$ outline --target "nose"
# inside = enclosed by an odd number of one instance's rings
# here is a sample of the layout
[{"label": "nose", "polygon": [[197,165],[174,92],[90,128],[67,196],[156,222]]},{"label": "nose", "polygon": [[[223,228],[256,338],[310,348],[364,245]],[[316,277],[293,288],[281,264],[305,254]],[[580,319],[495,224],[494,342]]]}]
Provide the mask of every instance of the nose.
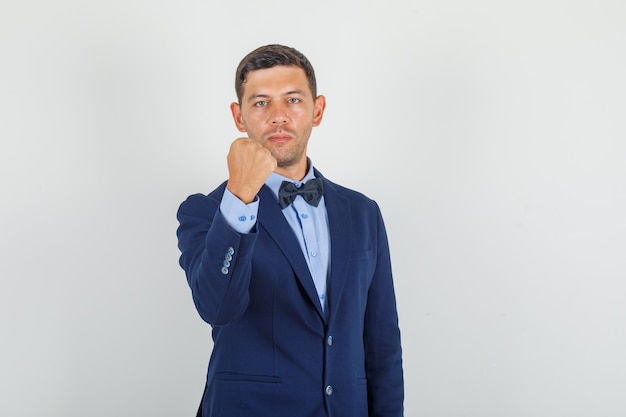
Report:
[{"label": "nose", "polygon": [[288,119],[286,110],[284,106],[278,104],[274,104],[271,109],[270,118],[272,125],[282,125],[287,123]]}]

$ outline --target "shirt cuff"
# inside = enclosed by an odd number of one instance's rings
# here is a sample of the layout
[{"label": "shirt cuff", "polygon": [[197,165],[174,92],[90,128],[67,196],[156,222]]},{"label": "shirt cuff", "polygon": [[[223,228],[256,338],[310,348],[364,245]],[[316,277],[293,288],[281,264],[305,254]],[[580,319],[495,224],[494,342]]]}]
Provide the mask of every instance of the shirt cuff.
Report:
[{"label": "shirt cuff", "polygon": [[246,204],[238,198],[227,189],[225,189],[220,205],[220,211],[227,224],[234,230],[239,233],[246,234],[250,232],[256,224],[259,201],[258,195],[253,202]]}]

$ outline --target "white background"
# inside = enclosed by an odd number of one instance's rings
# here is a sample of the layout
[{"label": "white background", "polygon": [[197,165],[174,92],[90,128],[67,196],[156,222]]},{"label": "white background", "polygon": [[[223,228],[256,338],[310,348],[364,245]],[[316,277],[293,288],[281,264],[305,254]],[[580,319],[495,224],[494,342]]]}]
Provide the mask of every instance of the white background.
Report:
[{"label": "white background", "polygon": [[202,391],[210,347],[210,330],[196,314],[178,256],[175,212],[188,194],[210,191],[227,177],[225,154],[237,133],[229,114],[235,66],[247,52],[265,43],[284,43],[303,51],[317,68],[319,91],[329,102],[323,124],[314,130],[309,149],[314,163],[329,178],[378,200],[386,220],[392,252],[404,348],[407,417],[625,416],[626,404],[626,3],[621,0],[436,1],[414,0],[296,2],[283,0],[237,2],[108,0],[6,1],[0,7],[0,416],[192,416]]}]

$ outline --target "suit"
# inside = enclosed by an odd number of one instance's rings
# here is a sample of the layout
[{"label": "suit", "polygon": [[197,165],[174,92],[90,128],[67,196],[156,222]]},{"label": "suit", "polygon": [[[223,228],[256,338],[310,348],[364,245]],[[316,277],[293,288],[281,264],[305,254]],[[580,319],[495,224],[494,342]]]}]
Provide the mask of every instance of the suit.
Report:
[{"label": "suit", "polygon": [[204,417],[224,416],[295,417],[399,417],[403,415],[403,379],[400,337],[386,232],[377,204],[361,194],[330,182],[316,171],[316,176],[322,178],[330,232],[331,250],[327,306],[322,310],[307,264],[299,245],[272,192],[266,185],[258,193],[260,200],[256,227],[248,234],[238,234],[227,225],[219,209],[225,183],[208,195],[194,194],[181,204],[178,213],[179,227],[177,232],[181,253],[180,264],[185,271],[195,305],[200,316],[211,325],[214,344],[207,376],[207,385],[201,406]]}]

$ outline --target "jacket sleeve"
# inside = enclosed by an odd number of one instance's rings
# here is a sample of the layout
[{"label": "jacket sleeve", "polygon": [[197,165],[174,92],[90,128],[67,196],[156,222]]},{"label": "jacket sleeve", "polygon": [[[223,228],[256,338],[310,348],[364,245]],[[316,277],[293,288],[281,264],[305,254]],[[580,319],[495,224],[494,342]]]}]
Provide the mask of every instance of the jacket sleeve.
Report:
[{"label": "jacket sleeve", "polygon": [[400,333],[387,236],[380,211],[376,206],[377,218],[377,260],[375,272],[368,293],[367,305],[364,326],[364,342],[368,393],[369,413],[370,417],[403,417],[404,389]]},{"label": "jacket sleeve", "polygon": [[177,215],[179,226],[177,230],[178,244],[181,254],[179,262],[186,274],[196,308],[202,319],[213,326],[226,325],[238,319],[245,311],[249,302],[249,286],[251,275],[251,262],[253,249],[257,238],[256,228],[248,234],[239,234],[228,226],[219,209],[220,200],[213,195],[208,196],[197,194],[189,197],[180,205]]}]

